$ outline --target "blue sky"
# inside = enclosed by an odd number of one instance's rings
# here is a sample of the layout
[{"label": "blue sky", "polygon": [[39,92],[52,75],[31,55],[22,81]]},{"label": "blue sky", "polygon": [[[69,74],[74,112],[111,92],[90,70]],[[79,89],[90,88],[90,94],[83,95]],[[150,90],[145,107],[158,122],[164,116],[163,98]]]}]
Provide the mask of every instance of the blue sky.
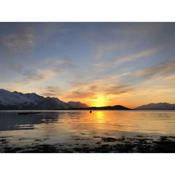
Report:
[{"label": "blue sky", "polygon": [[175,95],[174,91],[175,87],[175,51],[174,47],[175,43],[175,23],[0,23],[0,87],[6,89],[13,91],[28,92],[34,92],[46,96],[54,96],[66,101],[81,101],[91,105],[107,105],[122,104],[131,107],[151,102],[169,102],[174,103]]}]

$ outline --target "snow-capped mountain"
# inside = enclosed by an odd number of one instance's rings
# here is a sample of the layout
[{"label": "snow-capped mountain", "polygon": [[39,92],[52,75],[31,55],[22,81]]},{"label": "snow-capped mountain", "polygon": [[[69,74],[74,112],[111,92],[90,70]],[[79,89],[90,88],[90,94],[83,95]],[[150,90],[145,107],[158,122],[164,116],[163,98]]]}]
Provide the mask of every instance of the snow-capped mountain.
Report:
[{"label": "snow-capped mountain", "polygon": [[88,106],[79,102],[69,102],[67,103],[58,99],[59,98],[45,97],[41,96],[34,93],[27,93],[27,94],[16,92],[12,92],[2,89],[0,89],[0,109],[32,109],[30,110],[39,109],[46,109],[44,110],[51,109],[61,109],[80,108],[84,108]]}]

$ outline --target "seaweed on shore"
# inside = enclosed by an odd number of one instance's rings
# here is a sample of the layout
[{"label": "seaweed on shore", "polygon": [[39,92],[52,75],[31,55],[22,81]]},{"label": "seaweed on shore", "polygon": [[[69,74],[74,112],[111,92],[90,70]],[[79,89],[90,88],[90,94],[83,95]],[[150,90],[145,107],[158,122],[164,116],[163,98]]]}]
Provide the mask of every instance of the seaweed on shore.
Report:
[{"label": "seaweed on shore", "polygon": [[0,152],[9,153],[175,153],[175,137],[169,137],[163,136],[158,139],[147,138],[143,137],[127,138],[123,137],[119,138],[107,137],[101,137],[101,141],[96,142],[95,146],[87,143],[87,144],[74,144],[63,146],[65,145],[55,144],[45,144],[39,143],[27,146],[18,146],[16,147],[12,145],[11,146],[5,138],[0,138]]}]

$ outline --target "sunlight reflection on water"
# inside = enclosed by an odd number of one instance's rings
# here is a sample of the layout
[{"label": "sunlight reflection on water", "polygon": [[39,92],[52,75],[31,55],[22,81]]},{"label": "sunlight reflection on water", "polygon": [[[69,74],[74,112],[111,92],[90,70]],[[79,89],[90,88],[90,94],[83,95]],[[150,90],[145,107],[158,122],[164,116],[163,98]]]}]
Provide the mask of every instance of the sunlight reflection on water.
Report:
[{"label": "sunlight reflection on water", "polygon": [[175,112],[171,111],[94,111],[91,113],[88,111],[55,111],[51,112],[44,112],[36,114],[20,115],[18,113],[14,113],[0,112],[0,137],[10,137],[12,142],[20,144],[26,144],[39,141],[53,143],[75,143],[80,142],[82,143],[91,141],[99,136],[117,136],[126,135],[131,136],[143,134],[158,135],[175,135]]}]

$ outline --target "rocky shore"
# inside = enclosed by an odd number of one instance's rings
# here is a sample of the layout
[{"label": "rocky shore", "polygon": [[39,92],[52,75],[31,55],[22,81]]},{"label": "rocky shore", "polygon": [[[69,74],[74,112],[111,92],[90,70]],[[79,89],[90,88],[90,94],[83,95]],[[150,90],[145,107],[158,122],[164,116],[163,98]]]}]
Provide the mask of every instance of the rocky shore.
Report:
[{"label": "rocky shore", "polygon": [[108,137],[98,137],[98,141],[94,144],[71,144],[67,145],[61,144],[43,144],[42,141],[39,141],[30,145],[26,146],[13,146],[9,143],[7,138],[3,137],[0,138],[0,152],[3,153],[175,153],[175,137],[173,136],[162,136],[158,138],[149,138],[139,135],[138,136],[134,138],[120,137],[122,138]]}]

